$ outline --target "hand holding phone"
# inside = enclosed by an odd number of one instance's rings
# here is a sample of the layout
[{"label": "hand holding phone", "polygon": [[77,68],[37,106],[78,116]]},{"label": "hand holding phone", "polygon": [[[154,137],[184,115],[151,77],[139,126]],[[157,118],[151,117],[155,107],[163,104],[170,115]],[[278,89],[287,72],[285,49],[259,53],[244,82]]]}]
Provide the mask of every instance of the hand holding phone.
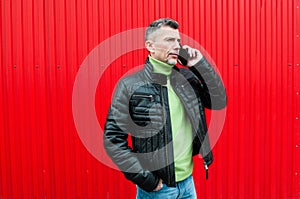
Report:
[{"label": "hand holding phone", "polygon": [[185,66],[190,67],[194,65],[199,61],[201,60],[203,56],[201,52],[198,50],[190,47],[186,45],[183,48],[180,44],[179,56],[178,54],[178,59],[181,65]]}]

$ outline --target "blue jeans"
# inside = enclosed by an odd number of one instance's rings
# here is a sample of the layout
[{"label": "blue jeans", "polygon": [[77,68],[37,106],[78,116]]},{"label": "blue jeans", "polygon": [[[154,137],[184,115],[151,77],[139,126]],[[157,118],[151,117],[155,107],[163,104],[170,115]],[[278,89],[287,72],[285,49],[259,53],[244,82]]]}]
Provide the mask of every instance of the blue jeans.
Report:
[{"label": "blue jeans", "polygon": [[141,189],[137,186],[137,190],[136,199],[195,199],[197,198],[193,179],[192,174],[191,176],[184,180],[176,183],[176,187],[169,187],[165,185],[167,184],[163,184],[163,188],[158,191],[147,192]]}]

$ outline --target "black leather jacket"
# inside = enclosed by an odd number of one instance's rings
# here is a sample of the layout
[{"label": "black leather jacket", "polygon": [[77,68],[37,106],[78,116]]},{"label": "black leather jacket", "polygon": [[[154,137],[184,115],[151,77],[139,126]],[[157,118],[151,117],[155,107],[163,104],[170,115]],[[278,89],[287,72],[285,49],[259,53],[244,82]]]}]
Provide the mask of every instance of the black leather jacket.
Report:
[{"label": "black leather jacket", "polygon": [[[127,179],[131,180],[141,188],[147,191],[151,191],[155,189],[160,179],[169,186],[175,186],[175,172],[172,139],[172,133],[167,91],[167,87],[163,86],[167,81],[167,76],[153,72],[153,67],[147,59],[143,70],[120,80],[115,91],[105,125],[104,136],[104,145],[107,152],[114,162],[125,175]],[[225,89],[220,78],[204,57],[195,66],[188,68],[174,68],[170,77],[170,81],[173,89],[181,100],[192,125],[194,138],[193,143],[193,155],[200,154],[204,157],[204,163],[209,166],[212,162],[213,158],[207,133],[207,129],[204,108],[215,109],[223,109],[226,105],[226,94]],[[131,148],[128,143],[128,135],[131,134],[132,146]]]}]

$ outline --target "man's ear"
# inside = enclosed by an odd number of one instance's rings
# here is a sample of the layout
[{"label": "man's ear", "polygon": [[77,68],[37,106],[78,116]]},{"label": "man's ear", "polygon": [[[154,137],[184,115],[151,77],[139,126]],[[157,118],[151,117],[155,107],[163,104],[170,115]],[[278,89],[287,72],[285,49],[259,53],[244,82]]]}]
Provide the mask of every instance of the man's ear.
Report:
[{"label": "man's ear", "polygon": [[155,52],[154,51],[153,42],[152,40],[148,40],[145,42],[145,46],[147,50],[151,53]]}]

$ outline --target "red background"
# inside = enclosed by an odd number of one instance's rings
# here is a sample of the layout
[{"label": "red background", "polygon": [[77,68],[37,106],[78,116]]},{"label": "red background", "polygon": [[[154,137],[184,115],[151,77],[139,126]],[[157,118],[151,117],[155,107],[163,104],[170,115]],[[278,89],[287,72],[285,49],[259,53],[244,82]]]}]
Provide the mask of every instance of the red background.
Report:
[{"label": "red background", "polygon": [[[215,157],[215,161],[210,170],[210,178],[206,182],[200,158],[196,158],[194,177],[199,198],[300,198],[300,55],[300,0],[244,0],[211,0],[137,1],[129,0],[99,1],[93,0],[85,2],[80,0],[48,1],[1,0],[0,39],[1,43],[0,62],[0,199],[39,198],[135,198],[135,186],[124,178],[120,172],[112,169],[101,163],[89,153],[79,138],[72,115],[72,95],[75,78],[80,66],[90,51],[103,41],[123,31],[147,26],[151,21],[161,17],[171,17],[181,24],[180,31],[200,43],[215,61],[227,89],[228,103],[225,125],[221,135],[213,150]],[[100,125],[104,123],[107,110],[115,84],[120,77],[135,66],[142,64],[147,54],[145,50],[137,50],[122,56],[113,62],[105,72],[98,84],[101,91],[97,92],[95,105]]]}]

